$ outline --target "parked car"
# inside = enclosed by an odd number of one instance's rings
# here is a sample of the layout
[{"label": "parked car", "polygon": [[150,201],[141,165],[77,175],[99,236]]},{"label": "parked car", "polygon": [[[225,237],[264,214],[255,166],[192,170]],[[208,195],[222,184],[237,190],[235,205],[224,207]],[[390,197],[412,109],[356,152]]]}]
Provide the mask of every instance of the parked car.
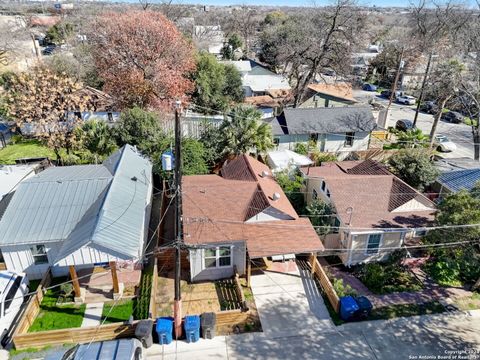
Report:
[{"label": "parked car", "polygon": [[54,45],[50,45],[46,47],[44,47],[46,48],[42,50],[42,55],[52,55],[56,48],[56,46]]},{"label": "parked car", "polygon": [[142,345],[139,339],[131,338],[129,339],[121,339],[99,342],[95,342],[88,344],[77,345],[65,351],[61,351],[53,353],[45,357],[45,360],[83,360],[92,359],[125,360],[141,360],[146,358],[144,354]]},{"label": "parked car", "polygon": [[403,120],[399,120],[396,122],[395,129],[402,131],[406,131],[408,130],[415,129],[415,127],[413,124],[413,122],[407,119],[401,119]]},{"label": "parked car", "polygon": [[438,151],[445,152],[449,152],[453,151],[457,149],[457,147],[447,136],[438,134],[439,135],[436,135],[434,139],[434,143]]},{"label": "parked car", "polygon": [[[383,90],[380,95],[381,97],[389,99],[391,97],[392,91],[390,90]],[[401,96],[401,92],[400,91],[396,91],[393,97],[394,101],[397,97]]]},{"label": "parked car", "polygon": [[441,120],[446,121],[452,123],[463,123],[465,118],[461,113],[453,111],[449,111],[447,112],[442,114],[441,119]]},{"label": "parked car", "polygon": [[372,91],[372,92],[377,90],[377,86],[372,84],[365,83],[364,85],[363,83],[362,89],[365,91]]},{"label": "parked car", "polygon": [[10,328],[25,299],[24,297],[29,291],[28,287],[29,283],[25,273],[17,273],[6,270],[4,271],[0,271],[0,321],[1,330],[0,341],[2,341]]},{"label": "parked car", "polygon": [[406,95],[396,96],[396,102],[401,104],[408,105],[414,105],[416,102],[416,98],[412,96]]},{"label": "parked car", "polygon": [[426,101],[420,105],[420,110],[429,114],[434,114],[438,113],[439,109],[438,105],[433,101]]}]

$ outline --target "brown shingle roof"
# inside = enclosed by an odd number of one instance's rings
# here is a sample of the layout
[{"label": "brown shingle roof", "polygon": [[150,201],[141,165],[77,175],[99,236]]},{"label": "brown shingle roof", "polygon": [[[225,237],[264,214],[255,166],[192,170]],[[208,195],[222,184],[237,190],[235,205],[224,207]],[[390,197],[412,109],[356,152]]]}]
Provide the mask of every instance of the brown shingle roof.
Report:
[{"label": "brown shingle roof", "polygon": [[336,83],[332,84],[322,83],[312,84],[308,85],[308,88],[318,93],[324,94],[345,100],[353,102],[357,102],[357,100],[353,98],[353,93],[351,85],[346,83]]},{"label": "brown shingle roof", "polygon": [[[344,224],[349,224],[354,229],[385,227],[419,227],[429,225],[434,220],[435,206],[429,199],[389,172],[380,165],[376,166],[371,162],[350,162],[326,163],[320,167],[302,168],[301,171],[308,176],[323,178],[331,195],[331,199],[339,216]],[[414,199],[428,209],[401,210],[398,208]],[[353,208],[353,212],[350,219],[350,213],[349,208]]]},{"label": "brown shingle roof", "polygon": [[[267,166],[248,156],[242,155],[226,163],[221,172],[222,176],[214,175],[183,176],[183,210],[185,242],[189,244],[219,243],[238,240],[242,240],[246,242],[249,253],[251,258],[292,253],[319,251],[324,248],[309,219],[299,218],[280,187],[272,177]],[[249,219],[268,208],[273,208],[277,214],[281,214],[284,219],[286,214],[290,216],[292,220],[278,220],[255,222],[245,222]],[[281,197],[276,202],[269,194],[277,191]],[[260,176],[263,171],[268,171],[270,175],[265,177]]]}]

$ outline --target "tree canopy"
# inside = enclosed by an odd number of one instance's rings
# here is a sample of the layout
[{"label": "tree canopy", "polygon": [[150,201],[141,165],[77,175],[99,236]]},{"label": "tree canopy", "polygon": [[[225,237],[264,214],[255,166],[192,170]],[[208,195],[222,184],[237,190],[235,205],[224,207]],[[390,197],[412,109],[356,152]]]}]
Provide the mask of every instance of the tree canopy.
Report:
[{"label": "tree canopy", "polygon": [[11,82],[7,88],[6,105],[8,116],[12,118],[20,129],[28,127],[33,136],[46,141],[49,147],[53,149],[59,161],[61,161],[60,149],[64,148],[69,152],[75,145],[75,137],[73,132],[78,120],[75,116],[66,121],[66,114],[70,112],[82,112],[88,110],[90,99],[87,95],[80,95],[78,91],[82,88],[82,84],[62,74],[56,74],[46,68],[40,67],[31,72],[25,72],[11,78]]},{"label": "tree canopy", "polygon": [[244,99],[241,77],[237,69],[231,65],[226,65],[219,63],[213,55],[201,52],[197,57],[197,67],[192,79],[195,81],[195,88],[192,97],[193,103],[198,106],[197,111],[209,114],[214,113],[218,111],[223,112],[227,110],[232,104],[243,101],[243,97]]},{"label": "tree canopy", "polygon": [[426,186],[430,184],[438,177],[439,173],[438,171],[430,159],[430,153],[423,149],[402,149],[391,157],[389,160],[389,164],[392,172],[411,186],[419,190],[423,190]]},{"label": "tree canopy", "polygon": [[173,23],[164,17],[161,12],[148,11],[132,11],[116,13],[110,12],[100,15],[92,25],[89,36],[93,45],[93,55],[100,77],[105,81],[104,90],[118,100],[118,105],[122,108],[137,106],[148,108],[164,108],[170,106],[174,100],[183,98],[193,87],[192,82],[188,79],[189,75],[195,68],[193,45],[186,40]]}]

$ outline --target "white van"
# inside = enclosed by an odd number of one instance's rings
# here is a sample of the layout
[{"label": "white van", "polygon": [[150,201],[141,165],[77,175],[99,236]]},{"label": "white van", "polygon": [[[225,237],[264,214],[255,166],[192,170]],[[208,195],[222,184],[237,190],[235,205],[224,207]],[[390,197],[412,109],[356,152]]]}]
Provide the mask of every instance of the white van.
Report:
[{"label": "white van", "polygon": [[25,273],[16,273],[9,271],[0,271],[0,342],[2,341],[5,335],[12,324],[24,301],[25,297],[29,290],[28,286],[29,283]]}]

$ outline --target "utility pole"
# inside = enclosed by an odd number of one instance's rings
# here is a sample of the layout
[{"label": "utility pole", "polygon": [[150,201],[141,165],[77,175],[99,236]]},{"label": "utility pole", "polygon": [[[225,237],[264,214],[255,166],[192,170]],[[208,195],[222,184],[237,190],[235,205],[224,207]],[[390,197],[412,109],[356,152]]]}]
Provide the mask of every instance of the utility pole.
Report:
[{"label": "utility pole", "polygon": [[404,48],[403,46],[400,55],[399,64],[394,81],[392,85],[390,99],[389,97],[389,102],[386,111],[386,118],[387,120],[389,110],[396,92],[396,88],[399,78],[401,70],[402,71],[404,63],[403,64]]},{"label": "utility pole", "polygon": [[182,334],[182,318],[181,295],[181,245],[183,236],[182,231],[182,198],[181,157],[181,127],[179,110],[180,112],[180,101],[177,101],[175,105],[175,152],[174,156],[175,162],[174,174],[175,194],[175,229],[176,233],[175,250],[175,284],[174,307],[174,317],[175,335],[176,339],[180,338]]},{"label": "utility pole", "polygon": [[424,91],[426,83],[428,77],[432,58],[434,53],[430,52],[429,56],[425,73],[423,78],[420,95],[419,96],[416,108],[416,110],[413,122],[413,126],[415,127],[416,125],[420,107],[421,103],[423,99]]}]

